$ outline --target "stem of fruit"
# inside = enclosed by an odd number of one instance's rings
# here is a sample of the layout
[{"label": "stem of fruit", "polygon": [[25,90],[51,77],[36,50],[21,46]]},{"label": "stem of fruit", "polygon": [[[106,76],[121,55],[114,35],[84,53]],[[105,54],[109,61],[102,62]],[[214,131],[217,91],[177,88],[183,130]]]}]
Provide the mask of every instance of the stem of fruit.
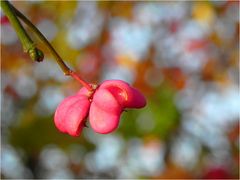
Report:
[{"label": "stem of fruit", "polygon": [[19,11],[12,5],[7,1],[1,1],[1,8],[2,6],[4,12],[9,19],[14,28],[18,35],[18,36],[22,43],[24,47],[25,50],[26,48],[28,52],[32,52],[32,49],[34,44],[33,42],[28,35],[19,21],[17,17],[19,17],[30,29],[46,46],[54,57],[55,60],[60,67],[64,74],[65,75],[70,75],[79,82],[90,91],[94,91],[90,84],[85,81],[81,78],[73,71],[68,67],[56,51],[42,33],[35,27],[30,20],[29,20]]},{"label": "stem of fruit", "polygon": [[22,44],[24,52],[27,52],[33,60],[39,61],[39,62],[43,60],[44,55],[43,55],[42,51],[35,47],[35,45],[25,30],[22,25],[19,21],[11,5],[8,1],[1,1],[1,7],[3,11],[8,18],[9,20],[16,32],[18,37],[20,40]]},{"label": "stem of fruit", "polygon": [[70,75],[70,71],[71,71],[69,67],[67,66],[59,55],[52,46],[41,32],[37,29],[35,25],[33,25],[31,21],[27,19],[24,15],[13,6],[11,5],[12,8],[16,14],[30,29],[48,48],[54,57],[56,61],[64,73],[66,75]]},{"label": "stem of fruit", "polygon": [[79,82],[90,91],[93,91],[94,90],[92,86],[88,83],[86,82],[77,75],[76,72],[72,71],[71,70],[70,75]]}]

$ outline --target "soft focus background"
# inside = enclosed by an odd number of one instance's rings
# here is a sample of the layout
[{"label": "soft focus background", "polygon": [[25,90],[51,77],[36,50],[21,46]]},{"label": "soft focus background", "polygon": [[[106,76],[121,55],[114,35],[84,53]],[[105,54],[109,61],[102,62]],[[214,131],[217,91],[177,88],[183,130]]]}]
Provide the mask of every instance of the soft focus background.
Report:
[{"label": "soft focus background", "polygon": [[91,128],[85,128],[80,137],[75,138],[65,134],[61,134],[55,127],[53,121],[53,115],[57,106],[64,98],[77,92],[81,85],[70,77],[65,77],[49,52],[38,39],[33,36],[39,48],[45,52],[45,60],[40,63],[34,62],[24,53],[21,45],[6,17],[1,13],[1,154],[1,178],[164,178],[239,178],[239,113],[240,109],[239,84],[239,3],[235,1],[175,2],[111,2],[39,1],[11,2],[30,19],[41,31],[53,45],[69,66],[74,69],[89,82],[99,83],[106,79],[120,79],[125,80],[144,93],[147,98],[148,104],[144,109],[136,110],[129,110],[122,115],[120,126],[115,132],[107,135],[102,135],[94,133]]}]

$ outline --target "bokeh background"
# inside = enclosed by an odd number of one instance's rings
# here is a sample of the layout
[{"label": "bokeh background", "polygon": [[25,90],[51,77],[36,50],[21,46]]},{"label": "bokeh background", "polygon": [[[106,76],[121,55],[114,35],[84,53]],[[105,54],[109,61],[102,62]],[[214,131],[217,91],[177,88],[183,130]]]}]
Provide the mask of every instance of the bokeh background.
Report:
[{"label": "bokeh background", "polygon": [[[53,45],[70,67],[75,70],[89,82],[99,83],[106,79],[124,79],[145,94],[148,104],[144,109],[127,111],[122,114],[120,126],[115,132],[107,135],[102,135],[94,133],[91,128],[85,128],[80,137],[75,138],[59,132],[54,126],[53,115],[57,106],[64,98],[77,92],[81,85],[70,77],[65,77],[47,49],[36,37],[32,36],[39,48],[45,52],[45,60],[40,63],[34,62],[24,53],[20,43],[7,19],[1,10],[1,178],[153,178],[239,178],[239,113],[240,109],[239,84],[239,3],[235,1],[169,2],[99,2],[55,1],[13,1],[12,3],[34,23]],[[32,34],[26,26],[27,31]]]}]

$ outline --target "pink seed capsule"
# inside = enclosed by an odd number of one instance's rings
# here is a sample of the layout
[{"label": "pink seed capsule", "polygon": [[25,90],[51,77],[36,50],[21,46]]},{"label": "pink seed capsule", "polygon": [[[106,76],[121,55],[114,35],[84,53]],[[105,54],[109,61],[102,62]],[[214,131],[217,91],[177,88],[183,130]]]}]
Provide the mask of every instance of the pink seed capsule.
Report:
[{"label": "pink seed capsule", "polygon": [[90,92],[87,88],[83,87],[77,92],[77,96],[78,95],[88,96],[90,93]]},{"label": "pink seed capsule", "polygon": [[100,88],[104,88],[109,90],[123,107],[126,108],[141,108],[145,106],[146,106],[146,100],[144,96],[136,89],[132,87],[127,83],[121,80],[107,80],[101,84]]},{"label": "pink seed capsule", "polygon": [[101,89],[96,90],[95,94],[94,94],[92,103],[90,109],[89,114],[89,118],[90,124],[93,130],[98,133],[105,134],[109,133],[115,130],[118,126],[120,118],[120,115],[123,109],[122,107],[117,101],[113,95],[108,90],[99,88]]},{"label": "pink seed capsule", "polygon": [[99,88],[95,92],[90,109],[89,116],[90,124],[94,131],[100,133],[105,134],[109,133],[113,131],[117,128],[119,124],[120,116],[124,108],[140,108],[146,106],[146,101],[144,96],[140,92],[123,81],[119,80],[109,80],[102,83]]},{"label": "pink seed capsule", "polygon": [[94,131],[98,133],[105,134],[113,132],[117,128],[119,124],[121,114],[125,108],[143,108],[146,104],[146,100],[144,96],[136,89],[132,87],[127,83],[123,81],[119,80],[109,80],[102,83],[99,87],[94,86],[93,90],[89,90],[84,87],[80,89],[77,95],[68,97],[61,102],[57,109],[55,113],[54,120],[56,126],[61,132],[76,136],[80,135],[85,123],[85,120],[89,113],[89,118],[90,124]]},{"label": "pink seed capsule", "polygon": [[76,95],[75,96],[71,96],[64,99],[59,105],[56,110],[54,117],[54,121],[56,126],[61,132],[71,134],[69,135],[75,136],[79,136],[84,126],[85,120],[87,117],[90,105],[90,103],[87,97],[88,96]]}]

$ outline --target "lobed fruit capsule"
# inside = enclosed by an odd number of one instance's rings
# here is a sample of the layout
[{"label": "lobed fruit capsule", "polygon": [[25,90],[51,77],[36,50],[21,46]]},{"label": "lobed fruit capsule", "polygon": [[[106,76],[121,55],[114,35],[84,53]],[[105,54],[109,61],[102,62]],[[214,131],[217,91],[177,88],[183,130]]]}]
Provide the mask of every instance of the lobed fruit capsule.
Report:
[{"label": "lobed fruit capsule", "polygon": [[125,108],[143,108],[146,104],[146,100],[144,96],[136,89],[132,87],[127,83],[123,81],[119,80],[108,80],[103,82],[100,86],[92,91],[87,90],[85,87],[81,88],[75,96],[71,96],[63,100],[58,107],[55,113],[54,119],[56,127],[63,133],[67,133],[73,136],[79,136],[84,126],[86,119],[89,113],[89,118],[90,124],[93,130],[98,133],[105,134],[113,132],[117,128],[119,124],[121,114]]}]

